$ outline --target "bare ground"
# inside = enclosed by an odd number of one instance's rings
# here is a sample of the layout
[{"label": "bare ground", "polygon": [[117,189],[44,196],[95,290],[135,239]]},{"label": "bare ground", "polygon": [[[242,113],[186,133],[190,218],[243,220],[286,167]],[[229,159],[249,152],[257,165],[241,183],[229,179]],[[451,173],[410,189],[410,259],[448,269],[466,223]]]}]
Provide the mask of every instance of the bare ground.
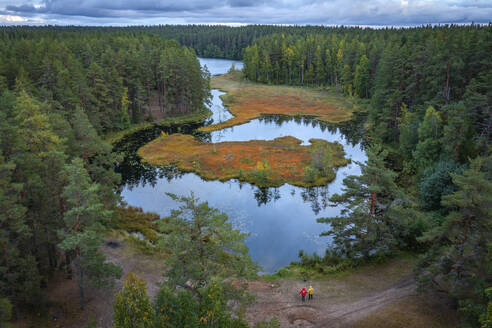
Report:
[{"label": "bare ground", "polygon": [[[257,301],[248,309],[247,316],[250,322],[257,322],[269,319],[275,315],[280,322],[282,327],[330,327],[334,328],[343,327],[361,328],[366,327],[404,327],[409,328],[416,327],[456,327],[456,317],[446,300],[435,295],[425,295],[417,293],[416,284],[411,275],[412,264],[404,260],[394,260],[389,263],[372,267],[367,267],[352,273],[337,277],[333,276],[306,282],[294,279],[282,279],[272,283],[262,280],[255,281],[250,284],[251,291],[257,295]],[[302,288],[310,285],[315,289],[314,299],[302,302],[297,292]]]},{"label": "bare ground", "polygon": [[[256,301],[246,310],[246,317],[251,324],[277,317],[282,327],[355,328],[375,327],[392,328],[434,327],[439,328],[456,327],[456,314],[449,306],[447,300],[434,294],[421,295],[416,292],[416,286],[411,274],[412,262],[404,259],[397,259],[384,264],[365,267],[354,272],[327,276],[306,282],[300,279],[286,278],[270,281],[261,278],[249,283],[249,291],[256,296]],[[112,315],[112,300],[115,292],[121,288],[122,280],[117,281],[113,292],[106,289],[89,291],[87,307],[82,313],[79,308],[77,288],[75,282],[59,277],[47,288],[51,303],[48,315],[19,323],[18,327],[60,327],[82,328],[92,315],[97,321],[97,327],[110,328]],[[112,240],[117,243],[117,247],[103,246],[108,260],[123,267],[123,278],[131,271],[147,281],[148,295],[154,297],[158,290],[158,282],[163,280],[164,263],[154,257],[141,254],[121,240]],[[310,285],[315,289],[314,299],[302,303],[298,292],[302,288]]]}]

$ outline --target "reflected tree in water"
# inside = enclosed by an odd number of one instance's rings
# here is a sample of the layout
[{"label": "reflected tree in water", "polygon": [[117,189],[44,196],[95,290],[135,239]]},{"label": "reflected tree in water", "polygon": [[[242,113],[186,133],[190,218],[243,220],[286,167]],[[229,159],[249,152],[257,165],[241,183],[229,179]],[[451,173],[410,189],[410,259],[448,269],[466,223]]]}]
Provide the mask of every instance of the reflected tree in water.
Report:
[{"label": "reflected tree in water", "polygon": [[281,196],[278,188],[260,188],[258,187],[254,192],[254,196],[257,201],[258,205],[259,206],[268,204],[269,202],[278,200]]},{"label": "reflected tree in water", "polygon": [[329,196],[328,191],[328,186],[324,186],[322,187],[306,188],[301,192],[301,196],[304,202],[309,203],[315,215],[319,214],[323,210],[327,208],[329,204],[328,201]]}]

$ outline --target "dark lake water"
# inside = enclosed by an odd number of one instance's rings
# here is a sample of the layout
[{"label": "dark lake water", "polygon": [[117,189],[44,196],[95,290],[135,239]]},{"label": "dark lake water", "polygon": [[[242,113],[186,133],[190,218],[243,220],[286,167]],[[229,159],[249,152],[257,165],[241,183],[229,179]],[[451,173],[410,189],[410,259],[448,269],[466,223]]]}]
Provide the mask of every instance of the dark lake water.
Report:
[{"label": "dark lake water", "polygon": [[[134,152],[138,147],[153,139],[160,133],[156,130],[148,130],[135,136],[123,147],[129,154],[126,161],[120,169],[125,183],[121,190],[122,199],[130,205],[141,207],[147,211],[152,211],[164,216],[169,215],[171,209],[176,208],[176,204],[164,193],[169,192],[181,195],[188,195],[192,191],[202,200],[226,213],[234,227],[250,234],[246,240],[252,259],[262,266],[265,273],[271,273],[297,259],[299,250],[323,254],[330,241],[328,237],[319,237],[320,233],[328,229],[328,225],[316,223],[316,218],[337,215],[341,209],[328,206],[327,199],[333,193],[340,192],[343,180],[347,175],[360,174],[360,168],[354,163],[338,169],[336,179],[326,186],[313,188],[303,188],[287,185],[277,188],[262,188],[232,180],[226,182],[214,181],[205,181],[193,173],[182,173],[173,168],[165,167],[156,167],[140,163]],[[366,157],[361,145],[358,126],[356,121],[336,126],[319,122],[309,118],[291,118],[280,116],[266,116],[242,125],[206,134],[193,132],[197,126],[172,127],[168,132],[178,132],[193,133],[201,139],[213,142],[230,141],[243,141],[255,139],[269,140],[282,136],[293,136],[308,144],[309,138],[317,138],[341,143],[348,157],[354,161],[365,161]],[[211,108],[213,115],[207,124],[228,120],[232,116],[223,106],[219,97],[221,92],[214,90]],[[206,64],[212,75],[225,73],[234,62],[235,68],[242,67],[240,62],[227,60],[209,59],[201,59],[202,65]]]}]

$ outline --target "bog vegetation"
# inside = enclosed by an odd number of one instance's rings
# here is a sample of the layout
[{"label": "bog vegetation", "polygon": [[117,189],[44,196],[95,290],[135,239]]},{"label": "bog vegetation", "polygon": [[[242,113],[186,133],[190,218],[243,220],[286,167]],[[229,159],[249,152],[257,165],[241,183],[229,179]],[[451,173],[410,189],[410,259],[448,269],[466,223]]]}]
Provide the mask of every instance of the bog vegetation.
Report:
[{"label": "bog vegetation", "polygon": [[176,165],[180,170],[196,172],[204,179],[226,181],[234,178],[264,187],[273,186],[280,186],[286,183],[293,185],[309,187],[325,185],[336,177],[334,168],[346,165],[349,161],[344,156],[343,147],[338,143],[331,143],[318,139],[310,139],[311,145],[302,146],[301,141],[293,137],[281,137],[270,141],[258,140],[243,142],[234,142],[212,143],[197,141],[191,135],[173,134],[171,135],[164,135],[139,149],[138,153],[144,161],[156,165]]},{"label": "bog vegetation", "polygon": [[357,108],[353,101],[348,103],[340,94],[310,88],[304,89],[281,85],[263,85],[245,80],[240,71],[232,71],[227,74],[211,78],[211,87],[228,93],[222,97],[225,106],[235,117],[220,123],[201,127],[201,131],[210,132],[237,125],[243,124],[263,115],[277,115],[315,117],[322,122],[337,123],[350,120],[353,110]]},{"label": "bog vegetation", "polygon": [[[116,266],[106,263],[99,246],[107,229],[116,226],[119,176],[113,169],[121,159],[102,138],[105,134],[129,128],[137,122],[199,112],[209,97],[208,72],[202,72],[195,54],[217,57],[244,58],[244,77],[258,83],[338,89],[345,97],[368,104],[368,117],[365,127],[368,161],[361,164],[362,175],[346,177],[342,194],[330,196],[331,204],[346,206],[339,217],[319,219],[329,224],[324,234],[333,236],[335,243],[325,256],[304,257],[304,262],[314,265],[362,261],[396,255],[401,249],[422,253],[416,273],[422,287],[443,290],[456,299],[465,327],[491,327],[492,269],[492,160],[490,142],[492,131],[492,26],[469,25],[376,30],[356,28],[250,26],[237,28],[214,26],[167,26],[119,28],[43,27],[13,27],[0,29],[0,270],[0,323],[33,311],[44,312],[43,290],[55,272],[64,272],[78,282],[82,308],[87,287],[109,285],[121,272]],[[175,198],[183,207],[162,223],[160,232],[147,232],[157,246],[168,252],[169,280],[153,303],[146,297],[144,284],[131,275],[115,303],[115,323],[119,328],[132,326],[131,318],[141,318],[142,327],[165,327],[187,322],[197,325],[244,327],[240,309],[247,301],[240,284],[256,270],[242,244],[244,236],[230,227],[223,215],[191,197]],[[324,171],[323,156],[318,156],[317,170]],[[235,264],[227,270],[222,269],[225,262]],[[275,320],[262,326],[277,326]],[[122,224],[131,225],[127,217]]]}]

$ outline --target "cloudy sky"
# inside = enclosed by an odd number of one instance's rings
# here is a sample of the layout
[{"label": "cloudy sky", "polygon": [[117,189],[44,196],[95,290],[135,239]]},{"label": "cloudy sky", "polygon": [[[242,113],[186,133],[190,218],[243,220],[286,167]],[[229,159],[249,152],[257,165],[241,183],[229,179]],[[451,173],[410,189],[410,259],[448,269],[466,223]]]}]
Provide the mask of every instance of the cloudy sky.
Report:
[{"label": "cloudy sky", "polygon": [[409,26],[425,24],[454,23],[487,23],[492,20],[492,0],[0,0],[0,25],[37,24],[84,25],[186,24],[191,23],[240,25],[245,24],[306,24],[382,26],[386,25],[399,26]]}]

